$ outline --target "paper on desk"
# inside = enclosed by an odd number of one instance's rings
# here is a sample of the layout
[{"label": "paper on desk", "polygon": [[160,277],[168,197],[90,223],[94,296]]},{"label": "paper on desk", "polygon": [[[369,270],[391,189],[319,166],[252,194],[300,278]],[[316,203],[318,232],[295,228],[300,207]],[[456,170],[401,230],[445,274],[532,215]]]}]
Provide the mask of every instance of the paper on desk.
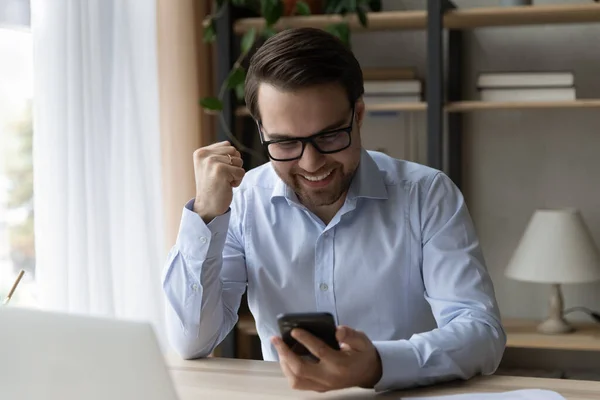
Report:
[{"label": "paper on desk", "polygon": [[414,397],[404,398],[401,400],[566,400],[565,398],[556,392],[547,390],[537,389],[522,389],[524,390],[519,390],[496,393],[474,393],[451,395],[427,397]]}]

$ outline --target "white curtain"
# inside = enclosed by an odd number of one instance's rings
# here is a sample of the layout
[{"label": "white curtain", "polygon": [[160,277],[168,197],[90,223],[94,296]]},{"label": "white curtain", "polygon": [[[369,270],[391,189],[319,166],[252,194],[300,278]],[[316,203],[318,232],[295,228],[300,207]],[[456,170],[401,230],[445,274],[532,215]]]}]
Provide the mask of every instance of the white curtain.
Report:
[{"label": "white curtain", "polygon": [[163,345],[163,298],[160,286],[160,273],[166,255],[165,251],[162,214],[158,90],[157,74],[156,3],[150,0],[31,0],[34,53],[34,181],[36,253],[37,263],[36,280],[39,286],[39,302],[42,308],[152,322]]}]

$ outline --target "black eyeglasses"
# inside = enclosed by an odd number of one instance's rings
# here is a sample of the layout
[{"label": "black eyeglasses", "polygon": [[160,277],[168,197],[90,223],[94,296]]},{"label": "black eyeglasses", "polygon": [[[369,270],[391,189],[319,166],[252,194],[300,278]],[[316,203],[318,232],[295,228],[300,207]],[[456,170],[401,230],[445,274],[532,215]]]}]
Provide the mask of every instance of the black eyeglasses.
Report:
[{"label": "black eyeglasses", "polygon": [[323,154],[330,154],[339,152],[348,148],[351,144],[351,134],[353,126],[355,110],[352,106],[352,115],[350,123],[347,127],[324,131],[304,138],[277,139],[268,141],[264,140],[261,123],[256,121],[261,141],[271,159],[277,161],[291,161],[301,158],[307,143],[312,144],[315,149]]}]

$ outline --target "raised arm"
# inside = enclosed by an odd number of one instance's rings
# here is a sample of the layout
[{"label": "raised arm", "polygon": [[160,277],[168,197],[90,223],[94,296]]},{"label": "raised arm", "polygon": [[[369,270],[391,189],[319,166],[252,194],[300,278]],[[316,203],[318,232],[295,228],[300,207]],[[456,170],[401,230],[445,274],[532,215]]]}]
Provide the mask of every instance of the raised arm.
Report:
[{"label": "raised arm", "polygon": [[167,333],[172,347],[184,358],[196,358],[208,356],[231,330],[237,321],[237,313],[247,281],[241,223],[242,195],[239,191],[234,195],[233,187],[238,186],[243,176],[239,154],[233,147],[220,143],[195,152],[194,160],[198,194],[184,208],[177,240],[170,252],[164,269],[163,287],[167,300]]}]

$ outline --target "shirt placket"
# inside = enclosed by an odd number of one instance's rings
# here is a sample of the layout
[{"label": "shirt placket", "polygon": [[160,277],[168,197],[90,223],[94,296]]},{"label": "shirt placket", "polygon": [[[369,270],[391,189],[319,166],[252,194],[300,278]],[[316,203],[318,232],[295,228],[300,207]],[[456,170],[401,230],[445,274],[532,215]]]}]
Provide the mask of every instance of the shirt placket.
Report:
[{"label": "shirt placket", "polygon": [[336,312],[334,292],[334,244],[335,228],[332,227],[325,230],[319,237],[317,243],[315,257],[315,287],[317,311],[328,312],[332,314],[337,323],[338,318]]}]

